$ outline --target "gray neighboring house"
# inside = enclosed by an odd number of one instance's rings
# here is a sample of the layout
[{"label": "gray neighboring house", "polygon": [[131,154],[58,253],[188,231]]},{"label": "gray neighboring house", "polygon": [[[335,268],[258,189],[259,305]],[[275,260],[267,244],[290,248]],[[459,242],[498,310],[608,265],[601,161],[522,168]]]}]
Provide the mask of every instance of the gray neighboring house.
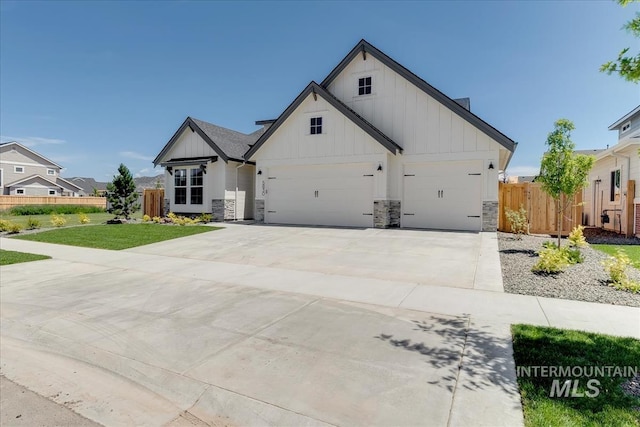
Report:
[{"label": "gray neighboring house", "polygon": [[254,219],[254,203],[255,167],[254,163],[245,161],[243,155],[258,139],[273,121],[255,122],[265,127],[250,134],[246,134],[225,128],[197,119],[188,117],[179,128],[153,161],[154,166],[162,166],[165,170],[164,182],[165,194],[164,212],[172,212],[180,214],[191,214],[212,213],[214,220],[235,220]]},{"label": "gray neighboring house", "polygon": [[33,196],[80,196],[81,187],[60,177],[61,166],[19,143],[14,141],[0,144],[0,190],[2,195]]},{"label": "gray neighboring house", "polygon": [[107,182],[97,182],[94,178],[86,177],[72,177],[67,179],[81,188],[79,195],[84,197],[85,196],[94,196],[94,188],[100,197],[106,195],[106,190]]}]

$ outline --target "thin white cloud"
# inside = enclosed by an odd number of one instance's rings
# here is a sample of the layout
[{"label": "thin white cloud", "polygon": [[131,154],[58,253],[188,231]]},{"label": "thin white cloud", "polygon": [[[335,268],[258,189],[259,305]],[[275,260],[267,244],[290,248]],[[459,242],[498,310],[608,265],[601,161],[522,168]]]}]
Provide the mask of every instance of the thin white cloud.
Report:
[{"label": "thin white cloud", "polygon": [[52,138],[34,137],[33,136],[27,137],[22,137],[6,136],[2,135],[4,136],[0,136],[0,142],[11,142],[15,141],[27,147],[32,147],[40,145],[57,145],[64,144],[67,142],[65,140]]},{"label": "thin white cloud", "polygon": [[138,171],[138,172],[134,174],[134,177],[138,178],[144,176],[145,176],[146,173],[150,172],[150,169],[148,168],[144,168]]},{"label": "thin white cloud", "polygon": [[517,166],[513,167],[509,167],[506,172],[508,176],[534,176],[538,175],[540,170],[539,166]]},{"label": "thin white cloud", "polygon": [[153,157],[144,155],[136,152],[130,151],[123,151],[119,152],[119,155],[127,158],[139,160],[151,161],[155,158]]}]

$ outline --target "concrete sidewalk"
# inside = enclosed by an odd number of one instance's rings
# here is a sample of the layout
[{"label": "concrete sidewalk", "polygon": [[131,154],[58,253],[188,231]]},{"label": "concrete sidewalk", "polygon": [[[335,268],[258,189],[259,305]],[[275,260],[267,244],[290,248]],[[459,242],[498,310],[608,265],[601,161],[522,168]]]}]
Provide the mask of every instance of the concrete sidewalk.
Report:
[{"label": "concrete sidewalk", "polygon": [[48,255],[60,260],[83,264],[125,269],[133,271],[226,283],[250,287],[302,294],[334,299],[455,316],[468,316],[475,319],[501,324],[526,323],[640,338],[640,308],[496,292],[479,289],[465,289],[419,284],[401,281],[381,280],[259,266],[234,264],[158,255],[143,254],[132,251],[109,251],[2,238],[0,242],[0,248]]},{"label": "concrete sidewalk", "polygon": [[253,265],[227,263],[127,251],[108,251],[0,238],[0,248],[49,255],[55,259],[1,268],[2,336],[0,347],[3,374],[44,396],[67,395],[57,403],[74,402],[73,410],[103,425],[313,425],[519,425],[523,422],[511,348],[510,323],[526,323],[640,337],[640,309],[509,294],[477,289],[463,289]]}]

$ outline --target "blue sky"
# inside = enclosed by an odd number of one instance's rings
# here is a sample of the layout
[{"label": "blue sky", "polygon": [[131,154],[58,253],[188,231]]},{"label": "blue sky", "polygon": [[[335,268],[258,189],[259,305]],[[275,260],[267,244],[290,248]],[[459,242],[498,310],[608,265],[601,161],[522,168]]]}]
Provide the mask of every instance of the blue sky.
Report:
[{"label": "blue sky", "polygon": [[579,149],[600,148],[616,143],[616,135],[606,128],[640,103],[640,86],[599,72],[597,68],[624,47],[640,50],[640,41],[620,29],[640,8],[639,3],[623,8],[612,1],[569,1],[349,2],[211,2],[200,1],[124,2],[1,1],[0,6],[0,133],[2,141],[17,140],[66,167],[63,176],[88,176],[107,181],[122,161],[137,175],[155,175],[151,161],[188,115],[247,133],[256,129],[255,120],[276,118],[311,80],[321,81],[362,37],[452,98],[471,97],[471,110],[520,144],[507,172],[512,175],[532,173],[537,169],[547,135],[556,119],[566,117],[577,125],[572,138]]}]

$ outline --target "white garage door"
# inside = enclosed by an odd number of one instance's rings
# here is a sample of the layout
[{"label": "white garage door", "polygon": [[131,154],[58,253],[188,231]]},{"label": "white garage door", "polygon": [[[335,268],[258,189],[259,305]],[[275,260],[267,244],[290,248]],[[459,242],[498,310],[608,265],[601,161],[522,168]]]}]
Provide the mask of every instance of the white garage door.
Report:
[{"label": "white garage door", "polygon": [[322,225],[373,227],[373,195],[374,165],[358,163],[341,165],[311,165],[270,168],[268,174],[265,213],[267,223],[287,224]]},{"label": "white garage door", "polygon": [[402,203],[402,214],[401,223],[402,227],[481,231],[482,197],[482,161],[448,162],[405,164],[404,170],[404,197]]}]

